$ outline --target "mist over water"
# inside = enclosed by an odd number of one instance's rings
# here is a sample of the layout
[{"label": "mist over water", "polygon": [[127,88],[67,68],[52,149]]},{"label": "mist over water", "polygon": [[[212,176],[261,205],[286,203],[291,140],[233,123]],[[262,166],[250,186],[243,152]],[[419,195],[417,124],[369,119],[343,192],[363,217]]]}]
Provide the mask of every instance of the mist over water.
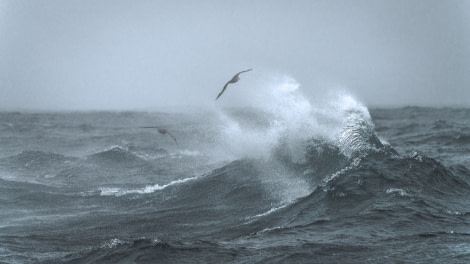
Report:
[{"label": "mist over water", "polygon": [[[220,143],[225,143],[230,151],[238,157],[261,157],[268,158],[279,144],[285,144],[286,148],[283,150],[290,152],[293,156],[298,155],[302,156],[306,142],[314,138],[319,138],[331,142],[337,142],[347,126],[354,126],[360,119],[371,127],[373,134],[373,125],[367,108],[344,91],[339,90],[331,92],[320,105],[312,103],[303,95],[298,82],[291,77],[278,75],[251,91],[245,106],[249,109],[256,109],[260,114],[259,119],[247,122],[238,115],[234,116],[231,112],[217,105],[215,109],[222,124]],[[236,93],[236,90],[228,92]]]}]

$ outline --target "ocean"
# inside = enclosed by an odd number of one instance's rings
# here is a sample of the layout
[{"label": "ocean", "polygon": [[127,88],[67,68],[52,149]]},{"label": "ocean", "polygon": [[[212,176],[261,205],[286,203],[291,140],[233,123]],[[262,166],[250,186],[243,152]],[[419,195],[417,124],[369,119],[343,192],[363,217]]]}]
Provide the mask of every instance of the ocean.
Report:
[{"label": "ocean", "polygon": [[[269,103],[255,107],[222,107],[220,102],[212,108],[178,111],[0,112],[0,263],[470,263],[470,108],[368,108],[349,96],[343,94],[320,106],[309,102],[295,88],[280,85]],[[169,132],[163,134],[144,126],[156,126]]]}]

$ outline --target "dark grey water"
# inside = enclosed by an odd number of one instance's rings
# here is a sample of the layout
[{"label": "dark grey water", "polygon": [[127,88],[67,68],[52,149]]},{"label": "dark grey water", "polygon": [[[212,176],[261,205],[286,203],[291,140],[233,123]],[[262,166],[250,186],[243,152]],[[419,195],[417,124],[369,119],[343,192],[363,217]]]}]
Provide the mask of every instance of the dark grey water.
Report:
[{"label": "dark grey water", "polygon": [[[288,107],[281,111],[226,109],[187,113],[103,112],[75,113],[0,113],[0,262],[9,263],[345,263],[470,263],[470,155],[470,110],[421,108],[377,109],[368,110],[361,106],[338,109],[313,109],[303,106],[299,108]],[[137,128],[160,124],[178,139],[178,145],[167,135],[160,134],[155,130]]]}]

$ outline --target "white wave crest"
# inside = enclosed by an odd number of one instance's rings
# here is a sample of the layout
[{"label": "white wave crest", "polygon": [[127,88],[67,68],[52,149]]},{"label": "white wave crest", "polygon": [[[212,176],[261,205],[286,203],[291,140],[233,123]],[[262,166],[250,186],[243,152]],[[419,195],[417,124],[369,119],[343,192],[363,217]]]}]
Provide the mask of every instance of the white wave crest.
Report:
[{"label": "white wave crest", "polygon": [[[267,125],[251,126],[245,126],[243,122],[222,111],[218,113],[222,124],[219,142],[226,145],[224,149],[238,157],[252,157],[256,158],[269,156],[275,148],[282,144],[284,152],[290,156],[296,161],[302,161],[306,141],[315,138],[325,139],[340,146],[345,145],[349,148],[355,148],[359,142],[356,135],[361,135],[365,138],[375,131],[367,108],[350,95],[343,91],[332,92],[327,97],[327,102],[320,105],[315,105],[303,94],[297,81],[288,76],[281,76],[272,78],[264,82],[250,92],[250,96],[246,99],[252,103],[254,108],[260,109],[269,119]],[[363,133],[353,129],[352,135],[345,133],[346,129],[351,128],[351,123],[356,124],[357,118],[352,121],[352,117],[360,117],[362,123],[354,128],[368,130]]]},{"label": "white wave crest", "polygon": [[125,244],[126,243],[117,238],[113,238],[103,243],[100,247],[102,249],[109,249],[116,248],[117,246]]},{"label": "white wave crest", "polygon": [[253,216],[247,217],[246,220],[248,220],[252,219],[266,216],[271,214],[281,209],[286,207],[289,204],[282,204],[282,205],[275,207],[274,207],[267,211]]},{"label": "white wave crest", "polygon": [[146,187],[138,189],[123,189],[115,187],[103,187],[99,189],[102,196],[121,196],[131,194],[149,194],[159,190],[162,190],[170,186],[179,184],[187,182],[193,180],[197,179],[197,177],[192,177],[188,178],[171,181],[170,183],[163,185],[156,184],[154,185],[147,185]]},{"label": "white wave crest", "polygon": [[400,196],[410,196],[410,195],[405,189],[397,188],[390,188],[386,190],[386,193],[389,194],[398,194]]}]

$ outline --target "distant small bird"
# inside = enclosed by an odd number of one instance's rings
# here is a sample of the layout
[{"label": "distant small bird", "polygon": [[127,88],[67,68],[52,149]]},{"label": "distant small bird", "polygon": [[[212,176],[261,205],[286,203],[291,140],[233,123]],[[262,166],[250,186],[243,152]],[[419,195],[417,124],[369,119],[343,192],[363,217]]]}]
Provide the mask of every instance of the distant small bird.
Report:
[{"label": "distant small bird", "polygon": [[152,127],[139,127],[142,128],[152,128],[157,129],[158,132],[163,135],[167,134],[168,135],[174,140],[177,145],[178,145],[178,143],[175,137],[169,132],[167,131],[169,130],[158,127],[150,126]]},{"label": "distant small bird", "polygon": [[223,94],[226,89],[228,85],[228,84],[232,83],[236,83],[240,78],[239,77],[240,74],[246,72],[253,70],[251,69],[247,69],[249,70],[242,71],[238,73],[234,76],[233,75],[232,79],[227,82],[224,86],[222,90],[218,95],[216,99],[216,100]]}]

